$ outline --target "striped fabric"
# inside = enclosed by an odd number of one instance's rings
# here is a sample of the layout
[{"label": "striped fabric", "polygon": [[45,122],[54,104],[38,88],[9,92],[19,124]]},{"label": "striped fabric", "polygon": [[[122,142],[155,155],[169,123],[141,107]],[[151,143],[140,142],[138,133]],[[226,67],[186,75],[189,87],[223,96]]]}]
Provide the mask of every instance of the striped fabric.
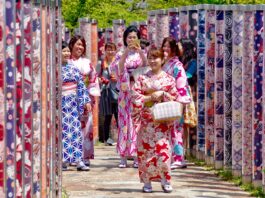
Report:
[{"label": "striped fabric", "polygon": [[76,94],[77,86],[77,84],[73,82],[74,83],[66,83],[66,84],[64,83],[62,87],[62,95],[64,96],[72,94]]}]

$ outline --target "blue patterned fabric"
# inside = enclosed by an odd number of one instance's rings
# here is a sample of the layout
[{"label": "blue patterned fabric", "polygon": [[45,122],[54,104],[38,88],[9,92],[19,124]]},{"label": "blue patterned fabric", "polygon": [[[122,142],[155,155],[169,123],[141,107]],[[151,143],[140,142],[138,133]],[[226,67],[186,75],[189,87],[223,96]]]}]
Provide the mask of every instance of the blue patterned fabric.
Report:
[{"label": "blue patterned fabric", "polygon": [[81,125],[79,115],[82,115],[84,111],[84,105],[90,101],[89,95],[87,90],[85,86],[81,75],[78,69],[73,66],[68,64],[68,65],[62,67],[62,83],[73,82],[77,84],[77,89],[75,92],[68,95],[62,95],[62,130],[63,152],[63,162],[70,162],[68,163],[79,162],[82,158],[82,147],[83,137],[81,129]]}]

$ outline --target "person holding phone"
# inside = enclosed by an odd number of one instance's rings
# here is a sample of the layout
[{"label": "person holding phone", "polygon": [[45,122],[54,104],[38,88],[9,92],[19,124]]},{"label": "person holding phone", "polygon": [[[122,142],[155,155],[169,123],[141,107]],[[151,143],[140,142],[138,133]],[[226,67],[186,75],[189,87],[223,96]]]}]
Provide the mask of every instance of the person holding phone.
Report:
[{"label": "person holding phone", "polygon": [[127,167],[127,158],[129,157],[134,159],[133,167],[138,169],[138,163],[136,154],[137,150],[137,134],[132,122],[132,112],[131,89],[134,83],[134,79],[131,73],[136,69],[140,67],[146,66],[147,60],[145,55],[140,46],[140,33],[136,26],[129,26],[125,31],[123,35],[124,49],[120,51],[116,54],[115,58],[111,65],[111,69],[117,77],[117,88],[119,89],[118,106],[118,133],[117,150],[121,158],[119,166],[121,168]]}]

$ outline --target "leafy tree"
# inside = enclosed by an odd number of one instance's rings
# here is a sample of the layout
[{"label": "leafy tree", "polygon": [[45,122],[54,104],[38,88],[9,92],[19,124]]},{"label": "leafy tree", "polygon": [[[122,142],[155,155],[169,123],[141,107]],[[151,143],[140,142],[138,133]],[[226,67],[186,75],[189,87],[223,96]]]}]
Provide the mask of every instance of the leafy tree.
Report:
[{"label": "leafy tree", "polygon": [[[139,0],[62,0],[63,4],[62,5],[63,16],[67,27],[71,30],[78,26],[78,18],[87,17],[97,19],[99,27],[108,27],[112,26],[112,20],[117,19],[125,19],[128,26],[132,21],[141,21],[146,20],[147,16],[147,12],[151,10],[166,9],[176,7],[188,5],[203,4],[207,3],[208,4],[253,4],[264,3],[265,0],[145,0],[147,1]],[[147,4],[147,8],[145,9],[140,8],[139,6],[141,2],[145,2]]]}]

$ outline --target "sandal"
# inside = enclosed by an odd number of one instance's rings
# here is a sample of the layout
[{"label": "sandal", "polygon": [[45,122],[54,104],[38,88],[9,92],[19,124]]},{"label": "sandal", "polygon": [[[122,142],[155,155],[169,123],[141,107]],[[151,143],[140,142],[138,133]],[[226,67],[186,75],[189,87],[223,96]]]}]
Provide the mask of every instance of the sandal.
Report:
[{"label": "sandal", "polygon": [[134,162],[133,165],[134,168],[138,168],[138,162]]},{"label": "sandal", "polygon": [[173,190],[172,186],[169,184],[165,184],[161,186],[164,192],[167,193],[171,193]]},{"label": "sandal", "polygon": [[119,165],[117,166],[120,168],[126,168],[127,166],[127,164],[126,159],[121,159],[121,161]]},{"label": "sandal", "polygon": [[143,192],[146,193],[152,193],[152,187],[148,187],[144,186],[143,188]]}]

